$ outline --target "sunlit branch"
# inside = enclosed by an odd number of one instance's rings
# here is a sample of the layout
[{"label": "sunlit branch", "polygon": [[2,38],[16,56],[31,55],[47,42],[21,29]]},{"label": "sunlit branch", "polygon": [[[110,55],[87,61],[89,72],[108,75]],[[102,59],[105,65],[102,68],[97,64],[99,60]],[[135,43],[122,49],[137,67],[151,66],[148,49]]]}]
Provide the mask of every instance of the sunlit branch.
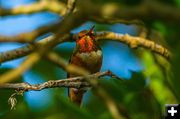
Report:
[{"label": "sunlit branch", "polygon": [[[170,58],[170,53],[167,49],[160,45],[152,41],[141,37],[135,36],[131,36],[126,34],[126,35],[118,33],[111,32],[105,31],[101,32],[96,32],[96,36],[97,40],[104,40],[102,39],[114,40],[119,41],[130,46],[131,48],[140,47],[144,47],[144,48],[152,50],[152,51],[161,55],[168,59]],[[34,43],[34,45],[32,45],[32,44],[25,46],[24,46],[20,48],[8,51],[1,53],[0,54],[0,63],[14,59],[27,55],[31,52],[33,51],[35,44],[37,46],[44,45],[49,43],[49,41],[53,40],[53,37],[55,36],[50,36],[46,38]],[[67,34],[63,37],[58,39],[57,44],[63,43],[64,42],[73,41],[76,39],[77,35],[78,34],[74,34],[73,36]]]},{"label": "sunlit branch", "polygon": [[151,21],[155,20],[159,20],[163,22],[179,25],[180,25],[180,10],[178,7],[170,5],[171,4],[166,4],[159,2],[156,0],[144,0],[143,2],[137,5],[131,6],[126,5],[110,4],[109,3],[101,5],[97,5],[90,2],[88,4],[89,7],[86,7],[86,9],[84,5],[84,9],[91,12],[88,13],[92,15],[89,15],[89,16],[91,20],[101,22],[101,23],[106,22],[114,22],[114,20],[118,20],[122,23],[127,23],[129,24],[132,20],[132,23],[138,23],[139,19],[141,21],[147,21],[151,20]]},{"label": "sunlit branch", "polygon": [[26,71],[30,69],[40,58],[40,55],[35,52],[35,53],[30,54],[26,60],[18,67],[15,69],[13,69],[1,75],[0,76],[0,84],[12,81],[13,80],[14,80],[20,76]]},{"label": "sunlit branch", "polygon": [[[19,58],[27,55],[33,51],[36,45],[38,48],[39,46],[44,45],[49,43],[49,41],[53,40],[53,37],[55,36],[48,36],[48,37],[36,42],[35,43],[20,47],[20,48],[15,49],[0,53],[0,63],[11,60]],[[69,35],[65,35],[64,37],[57,39],[59,40],[58,43],[64,42],[70,40],[71,40],[71,36]]]},{"label": "sunlit branch", "polygon": [[23,42],[28,43],[32,43],[35,39],[36,41],[36,38],[44,34],[54,30],[56,29],[56,26],[58,23],[54,25],[44,26],[39,28],[33,31],[25,33],[22,33],[18,35],[14,36],[4,36],[0,35],[0,42],[18,42],[25,43]]},{"label": "sunlit branch", "polygon": [[40,0],[40,1],[32,3],[32,4],[27,5],[23,5],[10,9],[2,9],[1,7],[0,12],[0,16],[12,15],[25,14],[38,13],[36,12],[48,11],[53,12],[58,14],[63,15],[66,13],[66,4],[62,2],[60,2],[56,0]]},{"label": "sunlit branch", "polygon": [[152,51],[159,54],[168,59],[170,58],[170,52],[164,47],[156,43],[155,42],[145,38],[136,36],[131,36],[127,34],[123,35],[125,34],[121,34],[112,32],[108,32],[104,31],[106,32],[97,32],[97,39],[111,39],[117,41],[119,41],[130,46],[132,48],[134,48],[143,47]]},{"label": "sunlit branch", "polygon": [[[24,72],[26,71],[37,62],[42,58],[42,56],[48,55],[46,54],[55,46],[53,45],[57,45],[59,41],[59,38],[61,38],[65,37],[68,32],[68,35],[71,30],[72,29],[78,26],[83,23],[85,19],[82,18],[84,17],[82,13],[77,13],[75,14],[67,15],[59,24],[58,22],[59,27],[55,27],[58,28],[54,31],[55,33],[51,40],[46,44],[38,46],[36,46],[36,50],[28,57],[25,60],[17,69],[10,70],[10,71],[6,73],[1,75],[0,78],[0,83],[3,83],[8,82],[14,80],[18,77]],[[61,43],[63,39],[61,39],[60,41]],[[36,56],[36,58],[33,57]],[[29,64],[27,63],[28,61],[29,63]],[[32,62],[30,61],[33,60]]]},{"label": "sunlit branch", "polygon": [[[0,83],[3,83],[8,82],[14,80],[26,71],[42,58],[45,55],[47,55],[47,52],[53,48],[59,41],[59,37],[63,37],[67,35],[66,34],[70,32],[70,30],[81,24],[85,21],[84,17],[83,12],[79,12],[79,13],[72,14],[70,15],[66,15],[64,19],[59,23],[55,24],[59,26],[60,27],[54,27],[54,24],[53,26],[51,30],[51,31],[53,30],[55,34],[54,35],[52,38],[52,40],[48,40],[50,41],[46,44],[38,46],[40,47],[35,47],[37,48],[35,52],[34,52],[28,57],[25,60],[18,68],[11,70],[8,72],[0,76]],[[63,40],[62,38],[61,41]],[[67,14],[69,14],[68,12]]]},{"label": "sunlit branch", "polygon": [[[55,65],[60,67],[67,72],[71,72],[71,74],[81,75],[82,73],[85,74],[89,74],[89,72],[85,69],[72,64],[69,64],[67,61],[57,54],[53,52],[49,52],[47,56],[46,54],[46,59],[55,64]],[[73,69],[78,69],[76,71]]]},{"label": "sunlit branch", "polygon": [[[2,36],[1,34],[0,38],[0,42],[33,42],[38,37],[46,33],[50,32],[54,33],[60,28],[56,26],[59,26],[63,24],[59,21],[56,23],[51,25],[45,26],[43,26],[39,28],[38,29],[31,32],[25,33],[20,34],[15,36]],[[40,9],[42,8],[46,10],[49,7],[53,9],[55,9],[59,7],[59,6],[56,6],[56,4],[58,5],[58,1],[41,0],[40,2],[36,3],[30,5],[17,7],[18,10],[17,11],[20,9],[25,9],[25,12],[32,11],[28,9],[31,9],[36,10],[33,12],[37,12],[36,9],[34,9],[34,7]],[[75,5],[75,1],[71,1],[71,0],[70,1],[68,4],[68,8],[67,11],[65,6],[65,10],[63,6],[64,13],[61,15],[66,15],[70,13],[74,9]],[[76,15],[71,15],[72,16],[77,16],[77,14],[79,14],[80,13],[76,13]],[[13,9],[12,10],[12,11],[16,11],[16,8],[15,8]],[[59,12],[60,10],[58,9],[57,11]],[[68,21],[71,21],[69,20],[65,19]],[[84,20],[80,20],[78,21],[82,21]],[[1,14],[1,9],[0,12]],[[39,8],[38,6],[39,4]],[[54,8],[53,6],[54,4]],[[74,25],[76,25],[75,23]]]},{"label": "sunlit branch", "polygon": [[[125,5],[109,4],[109,3],[101,5],[88,2],[90,0],[85,0],[81,1],[82,6],[84,6],[83,10],[89,14],[87,15],[91,20],[104,23],[109,23],[115,20],[121,23],[134,24],[138,23],[139,20],[145,20],[143,21],[152,20],[158,20],[169,23],[176,24],[174,23],[179,24],[180,18],[180,9],[168,4],[164,4],[160,2],[153,0],[149,1],[145,0],[143,1],[146,1],[138,5],[132,6]],[[10,15],[25,14],[29,14],[38,12],[47,11],[53,12],[59,14],[63,16],[65,15],[67,11],[71,11],[72,5],[73,7],[75,2],[67,1],[74,4],[68,4],[71,6],[69,7],[64,3],[60,2],[56,0],[39,0],[41,1],[37,2],[28,5],[24,5],[11,9],[0,9],[0,16]]]},{"label": "sunlit branch", "polygon": [[67,0],[67,5],[66,14],[68,14],[72,12],[73,12],[73,11],[75,7],[76,1],[78,0]]}]

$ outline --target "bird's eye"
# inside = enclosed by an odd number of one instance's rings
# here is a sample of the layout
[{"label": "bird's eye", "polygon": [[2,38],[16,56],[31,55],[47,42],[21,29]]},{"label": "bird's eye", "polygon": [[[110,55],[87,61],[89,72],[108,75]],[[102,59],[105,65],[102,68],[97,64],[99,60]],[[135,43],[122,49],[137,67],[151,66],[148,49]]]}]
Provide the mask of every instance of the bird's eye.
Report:
[{"label": "bird's eye", "polygon": [[95,36],[94,32],[92,31],[93,32],[89,32],[90,37],[91,36]]},{"label": "bird's eye", "polygon": [[93,32],[92,31],[92,35],[95,36],[95,33]]},{"label": "bird's eye", "polygon": [[95,36],[95,33],[93,32],[92,31],[90,35],[92,36]]}]

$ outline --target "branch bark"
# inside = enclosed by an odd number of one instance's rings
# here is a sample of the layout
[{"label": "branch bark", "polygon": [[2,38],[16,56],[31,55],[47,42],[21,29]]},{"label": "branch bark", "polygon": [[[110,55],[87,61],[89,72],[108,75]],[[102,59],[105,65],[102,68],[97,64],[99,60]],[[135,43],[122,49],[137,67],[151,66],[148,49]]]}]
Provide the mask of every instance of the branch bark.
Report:
[{"label": "branch bark", "polygon": [[[68,87],[79,88],[86,87],[90,87],[91,85],[84,80],[85,78],[86,77],[78,76],[80,77],[76,77],[64,79],[54,80],[50,80],[41,84],[37,84],[33,85],[30,84],[25,82],[23,83],[8,83],[0,84],[0,89],[12,89],[26,91],[35,90],[33,91],[38,91],[49,88],[63,87],[67,87],[68,89]],[[92,80],[95,79],[105,76],[116,77],[118,76],[114,75],[111,71],[103,71],[105,72],[100,72],[93,74],[87,76],[88,78]]]},{"label": "branch bark", "polygon": [[10,9],[0,9],[0,16],[12,15],[25,14],[30,14],[39,12],[48,11],[56,13],[60,15],[64,15],[66,12],[66,4],[65,4],[62,2],[60,2],[56,0],[41,0],[39,1],[28,5],[24,5],[20,6]]},{"label": "branch bark", "polygon": [[[32,44],[29,44],[25,46],[23,46],[19,48],[15,49],[0,53],[0,63],[8,61],[22,57],[27,55],[32,52],[35,48],[35,46],[39,47],[40,46],[47,44],[51,41],[52,41],[54,36],[48,36],[48,37],[36,42]],[[68,34],[67,33],[64,37],[57,39],[58,41],[58,43],[62,43],[66,41],[73,39],[71,38],[72,36]]]},{"label": "branch bark", "polygon": [[[140,4],[132,7],[132,6],[112,4],[107,3],[102,5],[96,4],[93,3],[88,0],[83,0],[85,1],[80,1],[82,2],[83,10],[87,12],[90,19],[94,21],[105,23],[115,21],[117,21],[121,23],[126,23],[130,24],[131,22],[136,24],[140,19],[140,21],[159,20],[167,23],[176,24],[180,25],[180,9],[176,7],[153,0],[149,1],[145,0]],[[45,0],[41,0],[39,1],[29,5],[25,5],[21,6],[11,9],[0,9],[0,16],[12,15],[23,14],[29,14],[38,12],[47,11],[53,12],[58,14],[64,16],[68,10],[66,4],[63,3],[58,1]]]},{"label": "branch bark", "polygon": [[131,36],[127,34],[123,35],[125,34],[121,34],[112,32],[108,32],[104,31],[106,32],[98,32],[97,35],[97,39],[111,39],[117,41],[119,41],[130,46],[131,48],[135,48],[142,47],[150,50],[156,53],[161,55],[167,59],[169,59],[171,55],[169,50],[164,47],[148,39],[141,37],[135,36]]},{"label": "branch bark", "polygon": [[133,23],[137,23],[137,21],[148,21],[159,20],[163,22],[169,23],[171,24],[180,25],[180,9],[174,6],[172,6],[168,4],[164,4],[156,0],[152,0],[150,1],[144,0],[142,3],[134,6],[121,5],[121,6],[117,4],[109,4],[109,3],[101,5],[96,5],[90,2],[88,4],[89,7],[83,8],[86,10],[91,12],[88,12],[92,15],[89,15],[90,19],[94,21],[104,22],[109,21],[109,22],[117,20],[122,20],[122,24],[124,22],[132,21]]},{"label": "branch bark", "polygon": [[67,3],[67,7],[66,14],[70,14],[72,11],[73,13],[73,11],[75,7],[75,5],[77,0],[68,0]]},{"label": "branch bark", "polygon": [[[118,41],[128,45],[132,48],[141,47],[143,47],[161,55],[167,59],[168,59],[171,57],[171,53],[165,48],[162,46],[150,40],[140,37],[135,36],[131,36],[127,34],[113,33],[115,32],[102,31],[104,32],[96,32],[96,38],[97,40],[101,40],[105,39]],[[15,59],[27,55],[31,52],[32,52],[35,47],[36,46],[40,47],[39,46],[47,44],[52,41],[54,36],[50,36],[37,42],[36,43],[25,46],[22,47],[17,49],[8,51],[1,53],[0,54],[0,63]],[[63,43],[64,42],[73,41],[77,38],[77,34],[72,35],[68,34],[67,33],[64,37],[57,39],[57,44]]]},{"label": "branch bark", "polygon": [[14,36],[2,36],[1,34],[0,38],[0,42],[13,42],[28,43],[33,43],[34,40],[36,40],[36,38],[44,34],[52,31],[52,32],[57,29],[56,26],[57,25],[59,24],[57,23],[52,25],[47,26],[43,26],[33,31],[25,33],[22,33],[18,35]]}]

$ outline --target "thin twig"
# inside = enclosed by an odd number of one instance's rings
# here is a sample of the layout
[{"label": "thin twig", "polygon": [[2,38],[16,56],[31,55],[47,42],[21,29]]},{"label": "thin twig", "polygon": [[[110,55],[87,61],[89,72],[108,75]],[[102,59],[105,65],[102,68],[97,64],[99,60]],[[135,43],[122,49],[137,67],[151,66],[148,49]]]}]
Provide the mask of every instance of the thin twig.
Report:
[{"label": "thin twig", "polygon": [[23,96],[24,91],[22,90],[15,90],[15,93],[12,94],[8,100],[8,102],[11,106],[11,110],[13,109],[17,109],[15,107],[17,103],[16,95],[20,95]]}]

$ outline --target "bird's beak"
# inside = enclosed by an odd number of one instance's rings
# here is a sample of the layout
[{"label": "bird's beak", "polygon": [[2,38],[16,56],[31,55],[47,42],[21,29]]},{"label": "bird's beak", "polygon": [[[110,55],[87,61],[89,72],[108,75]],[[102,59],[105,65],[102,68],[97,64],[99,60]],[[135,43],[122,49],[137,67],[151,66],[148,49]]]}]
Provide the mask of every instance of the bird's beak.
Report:
[{"label": "bird's beak", "polygon": [[88,34],[92,33],[93,29],[94,31],[95,25],[93,25],[90,29],[88,33]]}]

